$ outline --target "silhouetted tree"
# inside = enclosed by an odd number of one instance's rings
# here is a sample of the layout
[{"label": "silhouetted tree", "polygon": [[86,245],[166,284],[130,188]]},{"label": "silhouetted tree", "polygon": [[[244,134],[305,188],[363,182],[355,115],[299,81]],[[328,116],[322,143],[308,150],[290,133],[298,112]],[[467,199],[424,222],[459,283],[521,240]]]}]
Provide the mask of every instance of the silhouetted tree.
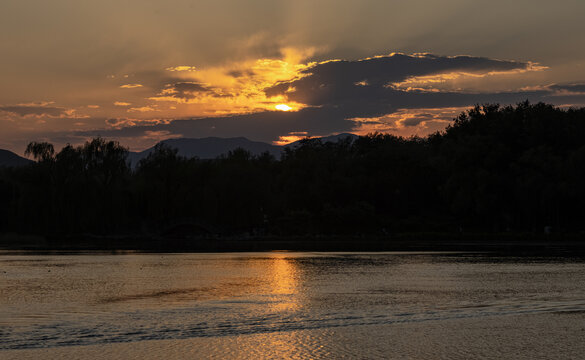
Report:
[{"label": "silhouetted tree", "polygon": [[584,231],[585,194],[585,108],[564,110],[545,104],[524,102],[515,106],[479,105],[459,115],[445,130],[423,138],[406,138],[377,133],[333,143],[310,138],[285,149],[280,161],[268,154],[256,156],[241,148],[213,160],[187,159],[178,155],[177,150],[161,143],[131,171],[127,161],[128,150],[116,142],[97,137],[80,146],[67,145],[56,155],[51,143],[31,142],[25,153],[38,161],[28,166],[0,169],[0,232],[10,231],[50,234],[101,233],[163,233],[165,228],[181,219],[224,234],[263,233],[280,235],[303,234],[380,234],[427,231],[454,232],[459,230],[485,232],[541,232],[546,225],[557,231]]},{"label": "silhouetted tree", "polygon": [[54,153],[55,153],[53,145],[49,143],[45,142],[32,142],[27,145],[27,147],[25,151],[25,155],[28,156],[32,155],[35,160],[45,162],[52,161],[54,158]]}]

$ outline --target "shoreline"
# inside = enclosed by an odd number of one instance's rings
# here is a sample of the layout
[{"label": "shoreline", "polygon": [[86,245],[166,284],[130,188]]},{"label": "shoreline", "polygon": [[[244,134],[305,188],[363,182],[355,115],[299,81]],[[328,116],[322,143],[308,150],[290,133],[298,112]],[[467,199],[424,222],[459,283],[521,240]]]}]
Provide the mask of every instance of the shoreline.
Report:
[{"label": "shoreline", "polygon": [[29,251],[126,251],[171,253],[207,252],[252,252],[275,251],[313,251],[328,252],[345,251],[349,252],[360,251],[470,251],[491,252],[507,254],[548,254],[564,256],[585,255],[585,234],[549,234],[511,233],[492,234],[480,233],[459,234],[441,233],[413,233],[382,236],[344,236],[334,235],[278,236],[241,236],[219,237],[168,238],[149,236],[130,236],[126,235],[112,236],[80,235],[61,237],[48,237],[14,234],[0,234],[0,250]]}]

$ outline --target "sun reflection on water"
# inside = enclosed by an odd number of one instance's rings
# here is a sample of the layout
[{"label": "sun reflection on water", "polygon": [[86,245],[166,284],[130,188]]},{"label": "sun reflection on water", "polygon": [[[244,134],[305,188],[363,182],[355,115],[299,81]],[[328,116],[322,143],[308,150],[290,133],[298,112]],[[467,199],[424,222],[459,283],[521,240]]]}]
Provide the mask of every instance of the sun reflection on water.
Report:
[{"label": "sun reflection on water", "polygon": [[270,280],[271,293],[275,298],[272,309],[276,311],[289,311],[294,310],[300,307],[298,286],[299,284],[298,273],[299,271],[297,266],[294,261],[282,254],[276,254],[272,257]]}]

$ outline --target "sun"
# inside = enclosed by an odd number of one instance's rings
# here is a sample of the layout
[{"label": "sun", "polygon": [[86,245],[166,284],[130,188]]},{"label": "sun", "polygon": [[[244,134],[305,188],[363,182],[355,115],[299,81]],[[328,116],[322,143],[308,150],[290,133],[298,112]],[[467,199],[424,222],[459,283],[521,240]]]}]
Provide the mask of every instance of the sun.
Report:
[{"label": "sun", "polygon": [[289,106],[285,104],[279,104],[275,106],[276,109],[282,111],[288,111],[292,110],[292,107]]}]

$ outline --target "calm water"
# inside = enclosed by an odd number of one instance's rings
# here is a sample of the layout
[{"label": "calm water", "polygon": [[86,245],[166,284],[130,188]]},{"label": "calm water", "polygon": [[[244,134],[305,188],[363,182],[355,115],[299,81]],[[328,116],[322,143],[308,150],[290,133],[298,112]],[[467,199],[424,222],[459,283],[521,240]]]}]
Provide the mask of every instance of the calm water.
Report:
[{"label": "calm water", "polygon": [[119,358],[171,357],[298,358],[434,358],[444,357],[581,358],[585,348],[581,339],[585,339],[585,263],[580,260],[545,258],[507,258],[476,254],[385,253],[380,254],[340,253],[255,253],[221,254],[29,255],[0,253],[0,358],[51,357],[70,358],[71,354]]}]

